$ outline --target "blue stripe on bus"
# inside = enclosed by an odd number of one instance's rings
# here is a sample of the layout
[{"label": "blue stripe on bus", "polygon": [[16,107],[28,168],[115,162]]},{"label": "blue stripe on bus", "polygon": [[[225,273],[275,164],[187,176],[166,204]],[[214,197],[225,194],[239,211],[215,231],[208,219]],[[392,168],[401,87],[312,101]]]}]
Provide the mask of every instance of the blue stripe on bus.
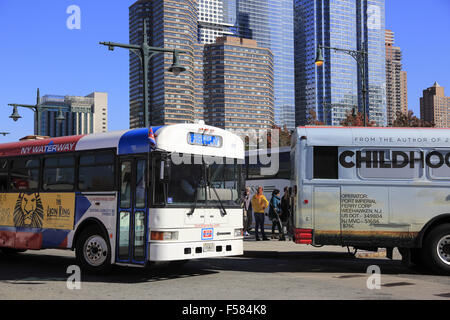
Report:
[{"label": "blue stripe on bus", "polygon": [[87,211],[91,206],[91,202],[84,196],[79,194],[76,195],[75,206],[75,217],[74,226],[78,225],[77,224],[82,218]]},{"label": "blue stripe on bus", "polygon": [[[42,229],[42,248],[58,248],[62,246],[67,237],[67,236],[71,230],[67,230],[47,229]],[[66,245],[63,247],[67,247],[67,243]]]},{"label": "blue stripe on bus", "polygon": [[[141,128],[126,132],[119,140],[118,153],[120,155],[129,154],[144,153],[149,152],[148,128]],[[159,126],[157,127],[151,127],[154,133],[163,126]]]}]

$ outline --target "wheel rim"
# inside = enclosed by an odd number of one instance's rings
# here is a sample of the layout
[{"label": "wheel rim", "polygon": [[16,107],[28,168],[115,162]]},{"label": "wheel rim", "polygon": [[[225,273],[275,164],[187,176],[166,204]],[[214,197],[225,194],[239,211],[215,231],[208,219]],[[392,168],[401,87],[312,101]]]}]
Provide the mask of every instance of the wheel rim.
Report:
[{"label": "wheel rim", "polygon": [[92,266],[97,267],[101,265],[106,261],[108,254],[108,248],[105,240],[101,236],[95,235],[87,239],[84,245],[83,250],[84,257],[86,262]]},{"label": "wheel rim", "polygon": [[450,235],[446,235],[439,240],[437,244],[437,252],[439,257],[441,261],[448,265],[450,265]]}]

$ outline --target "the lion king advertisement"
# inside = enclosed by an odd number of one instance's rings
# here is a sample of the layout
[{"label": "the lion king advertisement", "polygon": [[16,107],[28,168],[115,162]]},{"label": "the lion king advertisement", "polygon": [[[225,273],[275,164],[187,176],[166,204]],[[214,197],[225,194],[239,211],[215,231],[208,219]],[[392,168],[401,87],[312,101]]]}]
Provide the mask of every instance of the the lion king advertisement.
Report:
[{"label": "the lion king advertisement", "polygon": [[12,193],[10,194],[0,194],[0,226],[28,228],[56,229],[69,230],[73,230],[75,205],[75,193]]}]

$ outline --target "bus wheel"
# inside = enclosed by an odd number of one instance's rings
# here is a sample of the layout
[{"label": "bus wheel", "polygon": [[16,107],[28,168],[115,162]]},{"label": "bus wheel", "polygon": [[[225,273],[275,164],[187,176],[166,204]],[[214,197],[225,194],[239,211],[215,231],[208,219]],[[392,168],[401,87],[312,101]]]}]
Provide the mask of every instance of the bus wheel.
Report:
[{"label": "bus wheel", "polygon": [[97,227],[89,227],[81,232],[76,245],[76,258],[79,264],[82,269],[92,273],[104,273],[109,271],[111,267],[111,250],[109,241]]},{"label": "bus wheel", "polygon": [[427,264],[427,266],[435,272],[441,274],[450,274],[450,224],[443,224],[433,229],[426,237],[422,251],[422,261]]}]

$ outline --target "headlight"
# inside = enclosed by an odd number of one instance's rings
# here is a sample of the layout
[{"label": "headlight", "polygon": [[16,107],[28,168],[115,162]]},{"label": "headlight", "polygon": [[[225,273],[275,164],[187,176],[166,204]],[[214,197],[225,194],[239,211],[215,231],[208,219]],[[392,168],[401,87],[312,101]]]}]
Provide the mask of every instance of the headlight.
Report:
[{"label": "headlight", "polygon": [[240,229],[235,229],[234,232],[234,237],[242,237],[243,235],[243,230],[242,228]]},{"label": "headlight", "polygon": [[167,241],[168,240],[178,240],[178,232],[166,232],[152,231],[151,234],[151,240]]}]

